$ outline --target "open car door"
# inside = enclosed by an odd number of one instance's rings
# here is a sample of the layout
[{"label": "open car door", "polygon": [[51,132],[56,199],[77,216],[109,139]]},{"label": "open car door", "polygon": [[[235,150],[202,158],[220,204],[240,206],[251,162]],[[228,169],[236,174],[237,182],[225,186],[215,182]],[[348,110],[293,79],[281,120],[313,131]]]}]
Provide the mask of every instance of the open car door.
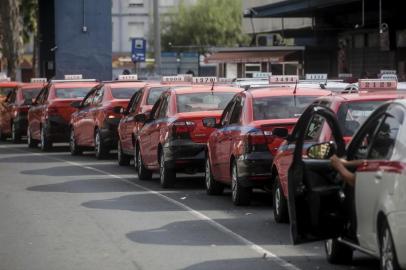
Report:
[{"label": "open car door", "polygon": [[[331,167],[329,158],[333,152],[340,157],[344,156],[345,152],[345,145],[340,127],[334,112],[327,108],[316,104],[308,107],[302,115],[297,124],[297,132],[292,139],[296,141],[292,164],[288,171],[288,201],[291,231],[291,236],[294,244],[296,244],[338,237],[342,231],[346,220],[342,207],[342,197],[340,192],[342,188],[342,184],[337,181],[336,174],[333,168]],[[315,148],[325,152],[323,156],[319,156],[315,158],[307,152],[305,145],[306,136],[312,132],[315,128],[314,123],[319,123],[323,128],[330,127],[334,142],[318,143]],[[317,122],[313,120],[317,118]]]}]

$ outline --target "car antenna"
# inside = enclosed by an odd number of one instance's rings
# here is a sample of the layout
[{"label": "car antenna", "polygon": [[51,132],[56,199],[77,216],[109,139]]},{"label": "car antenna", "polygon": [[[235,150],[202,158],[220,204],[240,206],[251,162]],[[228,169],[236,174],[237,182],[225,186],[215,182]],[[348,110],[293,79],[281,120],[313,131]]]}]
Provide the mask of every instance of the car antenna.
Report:
[{"label": "car antenna", "polygon": [[215,83],[213,80],[211,90],[212,95],[214,95],[214,91],[213,93],[214,89],[214,85]]},{"label": "car antenna", "polygon": [[297,106],[296,101],[296,94],[297,90],[298,80],[296,80],[295,87],[293,92],[294,104],[295,108]]}]

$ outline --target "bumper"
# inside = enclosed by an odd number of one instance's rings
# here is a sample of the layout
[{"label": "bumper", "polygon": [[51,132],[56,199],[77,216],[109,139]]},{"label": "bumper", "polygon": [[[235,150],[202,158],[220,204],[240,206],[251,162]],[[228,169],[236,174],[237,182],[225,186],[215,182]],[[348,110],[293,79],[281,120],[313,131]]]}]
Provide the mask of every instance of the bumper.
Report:
[{"label": "bumper", "polygon": [[103,143],[113,148],[117,147],[118,137],[118,127],[120,120],[119,118],[114,118],[110,119],[106,119],[103,124],[103,126],[100,130]]},{"label": "bumper", "polygon": [[406,256],[403,255],[406,254],[406,211],[401,211],[403,212],[394,212],[389,214],[387,218],[392,235],[396,251],[397,257],[399,264],[402,269],[406,269]]},{"label": "bumper", "polygon": [[271,166],[273,158],[269,152],[257,152],[248,154],[241,155],[237,160],[238,175],[242,185],[248,187],[262,187],[270,182],[271,172]]},{"label": "bumper", "polygon": [[55,142],[69,142],[69,138],[70,132],[69,127],[69,123],[62,118],[63,117],[56,116],[53,116],[49,117],[45,124],[45,130],[46,134],[45,134],[50,141]]},{"label": "bumper", "polygon": [[177,171],[190,172],[194,173],[197,172],[204,172],[206,155],[206,143],[195,143],[190,141],[182,140],[177,140],[171,142],[164,145],[164,155],[165,163],[169,168],[173,168]]}]

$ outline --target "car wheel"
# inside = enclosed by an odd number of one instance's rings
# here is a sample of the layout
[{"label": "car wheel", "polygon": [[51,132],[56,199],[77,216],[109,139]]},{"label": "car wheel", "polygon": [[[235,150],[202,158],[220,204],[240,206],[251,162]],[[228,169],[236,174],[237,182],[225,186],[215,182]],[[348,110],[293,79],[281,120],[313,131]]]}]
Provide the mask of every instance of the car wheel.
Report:
[{"label": "car wheel", "polygon": [[347,245],[344,244],[340,242],[336,239],[330,239],[325,241],[325,249],[328,262],[332,263],[333,264],[347,264],[351,262],[353,255],[353,249]]},{"label": "car wheel", "polygon": [[52,143],[46,135],[45,127],[41,127],[40,133],[41,145],[41,150],[44,151],[49,151],[52,147]]},{"label": "car wheel", "polygon": [[70,138],[69,142],[70,152],[72,156],[83,154],[81,153],[83,152],[82,149],[77,145],[76,140],[74,134],[74,129],[72,128],[70,132]]},{"label": "car wheel", "polygon": [[205,171],[205,175],[206,191],[208,195],[220,195],[222,194],[224,190],[224,186],[223,184],[216,181],[213,176],[211,169],[210,160],[209,162],[209,158],[207,155],[206,160]]},{"label": "car wheel", "polygon": [[120,140],[119,139],[117,146],[118,154],[117,152],[118,164],[121,166],[128,166],[130,164],[130,160],[131,160],[130,156],[129,156],[124,153],[123,153]]},{"label": "car wheel", "polygon": [[288,214],[288,210],[286,197],[284,196],[280,181],[278,176],[276,176],[274,180],[273,189],[272,188],[273,194],[273,206],[274,220],[278,223],[284,223],[288,222],[289,219]]},{"label": "car wheel", "polygon": [[138,149],[137,153],[138,167],[138,172],[137,170],[138,176],[138,178],[141,180],[150,180],[152,177],[152,171],[147,169],[144,165],[142,158],[141,152]]},{"label": "car wheel", "polygon": [[165,164],[164,157],[164,151],[162,150],[160,154],[159,164],[160,170],[159,169],[160,177],[160,183],[163,188],[169,188],[174,186],[176,179],[176,173],[174,169],[172,168],[167,168],[169,167]]},{"label": "car wheel", "polygon": [[29,128],[27,128],[27,144],[29,148],[33,148],[37,147],[38,143],[37,141],[33,139]]},{"label": "car wheel", "polygon": [[95,145],[95,155],[97,159],[105,159],[109,152],[109,150],[105,144],[103,144],[102,137],[99,129],[97,129],[95,133],[95,137],[94,141]]},{"label": "car wheel", "polygon": [[380,252],[380,269],[383,270],[396,270],[400,269],[397,259],[397,257],[395,247],[393,241],[392,235],[387,222],[386,219],[383,224],[379,234]]},{"label": "car wheel", "polygon": [[14,123],[12,123],[11,128],[11,138],[13,143],[19,143],[21,140],[21,136],[20,131],[19,133]]},{"label": "car wheel", "polygon": [[248,205],[250,204],[252,192],[252,188],[248,187],[243,187],[240,182],[238,176],[237,164],[234,161],[232,166],[231,173],[231,177],[232,201],[235,205],[239,206]]}]

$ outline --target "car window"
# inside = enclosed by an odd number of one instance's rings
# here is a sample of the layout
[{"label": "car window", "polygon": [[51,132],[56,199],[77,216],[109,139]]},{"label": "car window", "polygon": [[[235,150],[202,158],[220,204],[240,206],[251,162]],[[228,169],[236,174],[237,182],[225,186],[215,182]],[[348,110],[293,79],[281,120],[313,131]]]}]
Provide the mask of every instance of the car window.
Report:
[{"label": "car window", "polygon": [[153,107],[150,114],[151,115],[151,119],[157,119],[159,112],[160,107],[163,99],[162,95],[156,102]]},{"label": "car window", "polygon": [[318,114],[314,114],[309,122],[308,126],[307,126],[304,139],[308,141],[318,141],[325,122],[325,118]]},{"label": "car window", "polygon": [[129,112],[134,112],[138,104],[138,103],[142,96],[143,92],[143,90],[139,90],[141,91],[136,92],[131,99],[128,107],[129,108]]},{"label": "car window", "polygon": [[15,88],[11,87],[0,87],[0,98],[1,96],[3,97],[7,97],[7,95]]},{"label": "car window", "polygon": [[92,102],[94,94],[97,90],[91,90],[91,92],[87,94],[87,95],[83,101],[82,104],[82,106],[87,107],[85,106],[89,106]]},{"label": "car window", "polygon": [[233,99],[233,100],[229,102],[223,112],[220,122],[221,126],[225,126],[228,125],[231,114],[233,108],[235,103],[235,99]]},{"label": "car window", "polygon": [[127,88],[111,88],[111,92],[114,99],[130,99],[134,93],[140,90],[140,88],[134,87],[129,87]]},{"label": "car window", "polygon": [[55,90],[55,94],[56,98],[65,99],[80,98],[84,98],[91,89],[91,87],[74,87],[70,88],[56,88]]},{"label": "car window", "polygon": [[165,118],[167,115],[167,113],[169,101],[170,96],[169,95],[165,95],[167,96],[164,96],[162,103],[159,110],[158,117],[159,118]]},{"label": "car window", "polygon": [[16,99],[16,92],[18,91],[11,91],[8,96],[6,100],[7,102],[7,103],[11,104],[15,103]]},{"label": "car window", "polygon": [[385,160],[390,158],[392,153],[401,124],[396,117],[391,115],[387,115],[377,131],[374,136],[370,150],[368,155],[368,159],[374,159]]},{"label": "car window", "polygon": [[219,110],[223,110],[235,94],[234,92],[202,92],[200,93],[195,93],[179,94],[176,96],[177,102],[177,112],[181,113],[184,112],[207,111]]},{"label": "car window", "polygon": [[168,89],[168,87],[153,87],[149,90],[146,103],[148,105],[153,105],[162,93]]},{"label": "car window", "polygon": [[101,103],[103,99],[104,91],[105,90],[104,86],[100,88],[99,88],[96,92],[93,99],[93,104],[96,105]]},{"label": "car window", "polygon": [[239,124],[242,112],[243,106],[244,101],[241,96],[236,97],[236,98],[234,107],[230,115],[229,125],[230,124]]},{"label": "car window", "polygon": [[41,89],[39,88],[34,88],[30,89],[24,89],[22,92],[24,101],[25,100],[31,100],[35,98],[37,96]]}]

